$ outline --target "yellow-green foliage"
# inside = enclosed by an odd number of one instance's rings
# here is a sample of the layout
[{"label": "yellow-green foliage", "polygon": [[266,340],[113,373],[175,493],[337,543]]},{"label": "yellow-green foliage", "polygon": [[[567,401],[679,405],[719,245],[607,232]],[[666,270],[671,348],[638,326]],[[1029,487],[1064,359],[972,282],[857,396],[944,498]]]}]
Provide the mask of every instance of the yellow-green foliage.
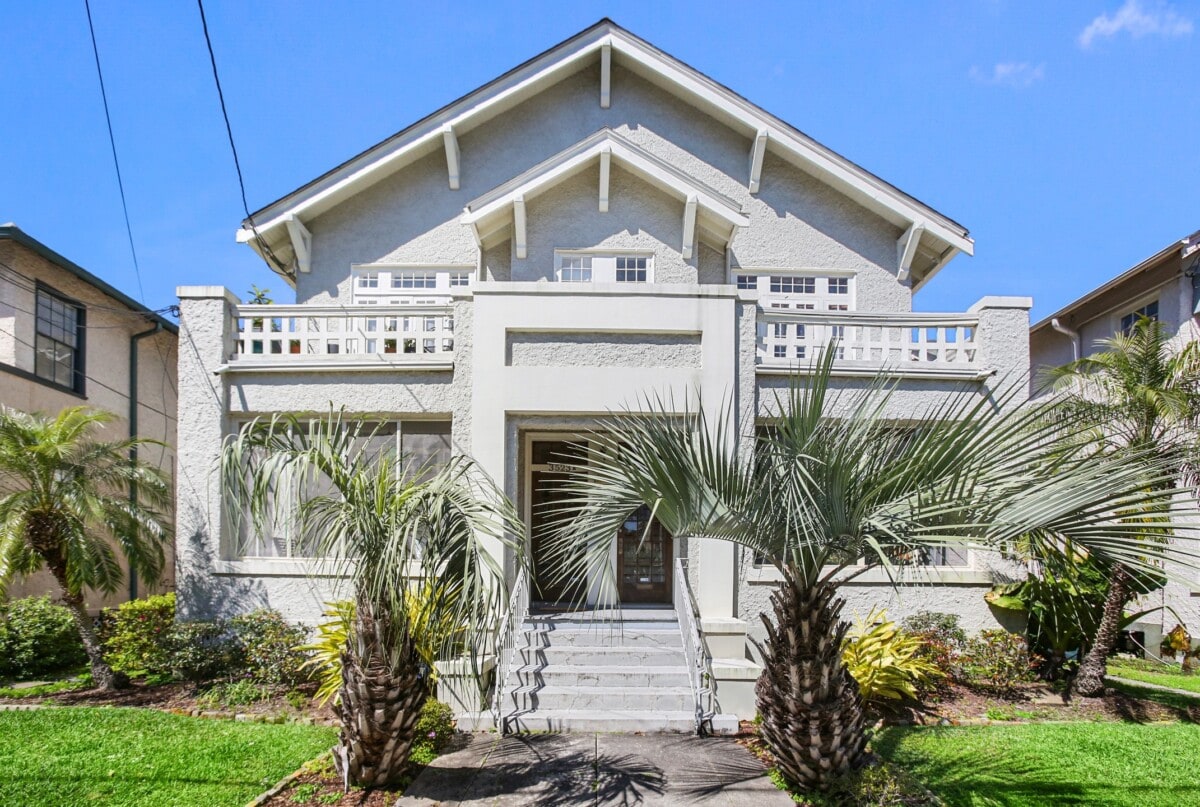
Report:
[{"label": "yellow-green foliage", "polygon": [[322,613],[326,619],[317,625],[317,635],[312,642],[296,647],[299,651],[312,653],[311,657],[301,668],[312,669],[320,685],[314,697],[322,705],[338,694],[342,681],[342,653],[352,632],[355,608],[353,601],[326,602],[327,609]]},{"label": "yellow-green foliage", "polygon": [[941,671],[934,665],[918,656],[922,642],[921,638],[905,632],[895,623],[887,619],[886,611],[872,611],[866,619],[859,621],[849,634],[843,649],[843,661],[859,685],[863,699],[870,701],[916,699],[918,688],[942,677]]}]

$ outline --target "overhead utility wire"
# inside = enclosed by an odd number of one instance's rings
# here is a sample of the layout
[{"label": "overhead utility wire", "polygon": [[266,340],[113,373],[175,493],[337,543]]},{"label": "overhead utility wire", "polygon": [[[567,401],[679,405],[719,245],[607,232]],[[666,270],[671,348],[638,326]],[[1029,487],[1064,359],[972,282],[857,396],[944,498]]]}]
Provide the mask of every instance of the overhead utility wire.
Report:
[{"label": "overhead utility wire", "polygon": [[137,281],[140,301],[145,303],[145,298],[140,269],[133,238],[130,219],[114,135],[98,49],[89,0],[84,0],[95,61],[101,92],[108,133],[124,216],[128,239]]},{"label": "overhead utility wire", "polygon": [[235,166],[246,219],[262,254],[278,271],[288,277],[292,274],[271,249],[256,227],[249,209],[247,199],[243,175],[235,144],[212,45],[203,4],[203,0],[197,0],[203,31],[226,130]]}]

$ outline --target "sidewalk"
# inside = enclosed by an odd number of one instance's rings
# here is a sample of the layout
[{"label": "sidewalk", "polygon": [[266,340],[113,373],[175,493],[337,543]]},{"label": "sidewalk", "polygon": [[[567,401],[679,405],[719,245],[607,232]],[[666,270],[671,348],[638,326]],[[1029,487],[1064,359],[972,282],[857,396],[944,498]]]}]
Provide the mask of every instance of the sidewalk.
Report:
[{"label": "sidewalk", "polygon": [[410,786],[395,807],[431,807],[435,805],[493,805],[509,807],[520,805],[670,805],[710,804],[722,807],[766,807],[793,804],[790,798],[771,784],[760,761],[730,738],[703,738],[689,735],[533,734],[504,737],[476,733],[465,738],[463,747],[438,757]]}]

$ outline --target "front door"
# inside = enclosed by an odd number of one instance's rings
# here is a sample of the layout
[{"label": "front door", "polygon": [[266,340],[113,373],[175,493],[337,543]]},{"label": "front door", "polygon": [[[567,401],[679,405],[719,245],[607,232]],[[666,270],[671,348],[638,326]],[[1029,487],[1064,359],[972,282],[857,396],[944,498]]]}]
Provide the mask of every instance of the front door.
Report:
[{"label": "front door", "polygon": [[657,519],[651,519],[649,507],[642,505],[626,519],[617,536],[617,570],[621,602],[626,603],[670,603],[672,599],[673,539]]},{"label": "front door", "polygon": [[558,603],[571,598],[580,598],[586,593],[577,581],[565,581],[561,568],[561,560],[556,564],[552,554],[554,521],[561,519],[560,505],[570,495],[564,491],[564,485],[570,478],[570,474],[586,464],[586,443],[559,440],[547,440],[532,442],[530,458],[530,551],[532,566],[532,600],[548,603]]}]

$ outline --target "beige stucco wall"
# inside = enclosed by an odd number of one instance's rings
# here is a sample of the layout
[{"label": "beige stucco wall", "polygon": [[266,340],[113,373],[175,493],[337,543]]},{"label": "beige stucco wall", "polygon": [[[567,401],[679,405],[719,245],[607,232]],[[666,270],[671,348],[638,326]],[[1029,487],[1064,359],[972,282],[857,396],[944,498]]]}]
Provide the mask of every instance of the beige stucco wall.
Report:
[{"label": "beige stucco wall", "polygon": [[[11,240],[0,240],[0,341],[0,363],[33,374],[36,295],[26,278],[32,278],[86,307],[85,387],[82,396],[0,366],[0,403],[23,411],[53,414],[66,407],[84,405],[113,413],[116,417],[101,433],[106,440],[128,438],[130,338],[153,327],[153,323],[68,271]],[[176,336],[166,331],[139,342],[138,435],[167,444],[141,448],[140,458],[155,464],[170,476],[174,476],[176,433]],[[58,592],[57,584],[44,572],[9,587],[9,597]],[[88,591],[87,604],[92,610],[127,600],[129,591],[125,585],[112,596]],[[139,586],[139,593],[166,591],[174,586],[174,558],[169,546],[165,578],[155,587]],[[168,523],[173,522],[173,512],[166,513]]]}]

